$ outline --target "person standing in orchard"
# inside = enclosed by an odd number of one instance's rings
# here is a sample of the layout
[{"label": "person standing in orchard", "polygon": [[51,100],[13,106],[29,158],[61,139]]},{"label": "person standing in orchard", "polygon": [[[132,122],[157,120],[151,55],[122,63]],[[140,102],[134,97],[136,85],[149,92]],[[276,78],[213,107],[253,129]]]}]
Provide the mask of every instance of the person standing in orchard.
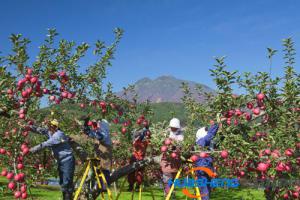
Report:
[{"label": "person standing in orchard", "polygon": [[69,139],[59,128],[59,122],[55,119],[50,121],[48,125],[48,129],[39,127],[32,125],[30,127],[32,132],[38,133],[47,136],[48,140],[42,143],[31,148],[29,152],[34,153],[44,148],[49,147],[52,151],[55,158],[57,160],[59,176],[59,182],[63,195],[63,200],[73,200],[73,192],[74,188],[73,183],[73,179],[75,167],[75,160],[71,146],[68,141]]},{"label": "person standing in orchard", "polygon": [[[150,142],[150,134],[149,127],[147,126],[140,131],[136,132],[134,136],[133,147],[133,153],[130,159],[130,164],[132,164],[135,162],[143,160],[145,158],[147,147],[149,146]],[[143,179],[143,169],[139,169],[129,174],[128,175],[128,180],[129,186],[128,191],[133,191],[134,189],[134,184],[137,183],[136,188],[139,188],[142,183]]]},{"label": "person standing in orchard", "polygon": [[[93,120],[91,128],[88,124],[89,122],[89,118],[84,118],[84,124],[83,131],[86,135],[92,139],[94,139],[94,150],[95,155],[100,161],[99,165],[101,168],[102,173],[103,173],[108,184],[109,186],[110,184],[110,171],[112,164],[112,143],[110,135],[109,124],[105,119],[99,120],[98,122]],[[102,190],[106,190],[105,186],[102,182]],[[94,195],[98,196],[100,191],[99,191]],[[96,183],[95,184],[96,189],[98,187]]]},{"label": "person standing in orchard", "polygon": [[[181,160],[179,156],[170,157],[165,154],[167,153],[163,153],[162,156],[161,160],[160,165],[162,172],[162,178],[164,186],[164,192],[165,196],[168,195],[171,186],[169,184],[171,179],[173,181],[178,171],[181,166]],[[174,118],[170,120],[169,129],[169,137],[164,141],[168,143],[172,141],[173,141],[178,144],[182,143],[184,139],[184,137],[183,132],[180,125],[180,120],[176,118]],[[180,145],[179,146],[173,145],[172,147],[173,155],[178,155],[180,152]]]},{"label": "person standing in orchard", "polygon": [[[200,147],[200,150],[212,150],[211,145],[213,139],[218,131],[220,125],[216,124],[212,124],[209,128],[205,127],[199,128],[196,134],[196,145]],[[195,162],[195,166],[198,167],[205,167],[210,169],[213,171],[215,171],[213,167],[213,159],[208,153],[202,152],[198,158]],[[209,197],[211,189],[209,185],[204,185],[200,187],[200,192],[202,196],[202,200],[209,200]],[[200,179],[205,179],[210,180],[210,178],[205,172],[197,170],[196,174],[199,180]],[[218,123],[220,123],[220,120],[218,115],[217,118]],[[204,197],[203,193],[204,194],[206,195]]]}]

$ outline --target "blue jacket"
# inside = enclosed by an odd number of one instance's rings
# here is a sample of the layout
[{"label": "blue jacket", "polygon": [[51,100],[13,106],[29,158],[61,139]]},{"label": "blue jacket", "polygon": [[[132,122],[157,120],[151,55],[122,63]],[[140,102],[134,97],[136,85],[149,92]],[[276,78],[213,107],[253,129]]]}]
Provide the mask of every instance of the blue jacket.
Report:
[{"label": "blue jacket", "polygon": [[[201,138],[197,141],[196,140],[196,144],[202,147],[206,147],[211,145],[210,144],[217,132],[219,127],[216,123],[215,125],[211,126],[207,133],[207,135],[205,137]],[[213,170],[213,164],[212,166],[213,160],[211,157],[206,157],[208,158],[199,158],[196,162],[196,166],[200,166],[209,168]],[[205,173],[201,171],[197,171],[196,175],[201,176],[205,175]]]},{"label": "blue jacket", "polygon": [[34,126],[31,126],[32,131],[39,134],[44,135],[48,137],[48,140],[42,143],[31,148],[31,152],[35,152],[40,150],[46,147],[50,147],[53,152],[54,156],[57,161],[62,161],[67,160],[72,157],[73,157],[73,152],[70,144],[68,143],[69,139],[61,130],[57,130],[52,136],[48,129],[38,127]]},{"label": "blue jacket", "polygon": [[86,127],[85,126],[84,131],[89,137],[94,138],[100,141],[103,141],[104,144],[110,146],[112,145],[112,142],[110,137],[109,126],[108,122],[106,120],[102,120],[100,123],[100,128],[96,129],[97,130],[92,130],[88,127]]},{"label": "blue jacket", "polygon": [[210,146],[210,144],[217,132],[219,127],[216,123],[215,125],[212,125],[208,131],[206,136],[202,138],[200,138],[197,142],[196,140],[196,144],[203,147]]}]

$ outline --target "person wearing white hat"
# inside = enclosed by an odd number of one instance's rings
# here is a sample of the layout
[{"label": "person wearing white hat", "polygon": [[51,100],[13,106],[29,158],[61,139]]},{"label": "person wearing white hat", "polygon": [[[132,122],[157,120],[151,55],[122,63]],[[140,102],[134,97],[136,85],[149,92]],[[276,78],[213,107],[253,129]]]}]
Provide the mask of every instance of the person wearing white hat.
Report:
[{"label": "person wearing white hat", "polygon": [[[169,185],[169,181],[174,179],[181,165],[181,160],[179,157],[173,158],[171,158],[164,153],[163,152],[161,162],[160,164],[163,175],[162,178],[164,186],[164,192],[166,196],[169,192],[171,186]],[[178,154],[179,154],[180,150],[180,146],[177,145],[184,141],[184,135],[181,129],[180,120],[176,118],[174,118],[170,120],[169,127],[169,134],[168,138],[178,144],[172,146],[173,153],[174,152]]]},{"label": "person wearing white hat", "polygon": [[174,119],[171,119],[169,125],[170,131],[169,138],[170,138],[177,141],[183,141],[184,137],[183,133],[181,129],[180,120],[176,118],[172,118]]},{"label": "person wearing white hat", "polygon": [[[199,128],[196,134],[196,144],[202,148],[209,147],[211,146],[211,143],[217,132],[218,132],[219,126],[218,124],[214,124],[209,128],[205,127]],[[213,158],[208,155],[204,157],[198,157],[198,159],[195,163],[196,167],[204,167],[209,168],[213,171],[214,171],[213,164]],[[204,186],[200,187],[200,190],[201,194],[207,194],[207,195],[202,197],[202,200],[209,200],[209,196],[211,188],[209,186]],[[198,179],[202,179],[206,178],[207,180],[211,180],[205,172],[201,171],[196,172]],[[220,121],[218,117],[218,122]]]}]

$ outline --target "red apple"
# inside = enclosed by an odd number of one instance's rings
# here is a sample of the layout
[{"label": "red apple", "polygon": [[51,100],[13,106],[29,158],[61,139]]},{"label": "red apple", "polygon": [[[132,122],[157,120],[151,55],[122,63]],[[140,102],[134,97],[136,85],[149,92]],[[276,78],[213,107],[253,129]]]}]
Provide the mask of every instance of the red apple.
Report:
[{"label": "red apple", "polygon": [[279,162],[276,167],[276,171],[277,171],[281,172],[286,170],[286,166],[283,162]]},{"label": "red apple", "polygon": [[197,155],[192,155],[194,156],[191,156],[190,160],[192,160],[192,162],[195,162],[199,159]]},{"label": "red apple", "polygon": [[171,158],[175,159],[177,156],[178,155],[174,152],[171,153]]},{"label": "red apple", "polygon": [[292,193],[293,198],[298,199],[299,197],[299,192],[295,191]]},{"label": "red apple", "polygon": [[257,107],[253,109],[252,110],[253,114],[258,115],[260,114],[260,109],[261,108]]},{"label": "red apple", "polygon": [[204,158],[208,157],[208,154],[205,152],[201,152],[200,155],[201,158]]},{"label": "red apple", "polygon": [[59,71],[59,76],[61,77],[65,77],[66,76],[66,72],[65,71],[61,71],[60,73]]},{"label": "red apple", "polygon": [[6,178],[10,180],[11,179],[15,176],[14,175],[12,172],[9,172],[6,177]]},{"label": "red apple", "polygon": [[25,174],[24,173],[20,173],[18,174],[21,181],[22,180],[25,178]]},{"label": "red apple", "polygon": [[24,191],[21,195],[22,200],[23,199],[27,199],[27,193],[25,192]]},{"label": "red apple", "polygon": [[235,112],[236,117],[237,116],[241,116],[243,114],[241,110],[240,109],[236,109]]},{"label": "red apple", "polygon": [[38,79],[37,77],[32,77],[30,80],[31,83],[33,84],[37,83]]},{"label": "red apple", "polygon": [[257,169],[259,171],[263,172],[267,171],[268,167],[268,164],[264,163],[259,163]]},{"label": "red apple", "polygon": [[23,155],[27,155],[29,152],[29,148],[24,148],[22,151]]},{"label": "red apple", "polygon": [[68,96],[68,92],[65,92],[65,91],[61,93],[61,95],[63,98],[67,98]]},{"label": "red apple", "polygon": [[25,76],[26,81],[31,81],[29,80],[33,77],[31,75],[27,74]]},{"label": "red apple", "polygon": [[44,94],[48,94],[49,92],[49,90],[45,88],[44,87],[43,92]]},{"label": "red apple", "polygon": [[285,193],[283,196],[284,199],[289,199],[289,197],[288,193]]},{"label": "red apple", "polygon": [[21,176],[20,178],[19,174],[18,174],[14,176],[14,180],[18,182],[21,181]]},{"label": "red apple", "polygon": [[249,102],[247,104],[247,108],[250,109],[254,108],[253,107],[253,103]]},{"label": "red apple", "polygon": [[23,98],[27,98],[28,97],[28,93],[25,89],[25,91],[22,91],[21,94]]},{"label": "red apple", "polygon": [[143,121],[143,126],[146,127],[148,127],[149,126],[149,122],[146,120]]},{"label": "red apple", "polygon": [[126,127],[122,127],[121,132],[123,134],[125,134],[127,131]]},{"label": "red apple", "polygon": [[56,97],[52,95],[52,96],[49,97],[50,101],[55,101]]},{"label": "red apple", "polygon": [[260,101],[264,99],[265,97],[266,96],[262,93],[260,93],[256,95],[257,99]]},{"label": "red apple", "polygon": [[7,94],[13,95],[11,94],[13,94],[13,90],[11,89],[7,89]]},{"label": "red apple", "polygon": [[25,119],[25,114],[19,114],[19,118],[21,119]]},{"label": "red apple", "polygon": [[27,137],[29,133],[27,132],[29,131],[26,131],[22,132],[22,135],[25,137]]},{"label": "red apple", "polygon": [[16,187],[15,183],[14,182],[10,182],[8,185],[8,187],[10,190],[14,190]]},{"label": "red apple", "polygon": [[228,156],[228,151],[227,150],[223,150],[220,154],[223,159],[226,159]]},{"label": "red apple", "polygon": [[1,176],[5,176],[3,177],[7,176],[8,173],[7,170],[3,169],[1,173]]},{"label": "red apple", "polygon": [[294,152],[294,150],[290,148],[286,150],[285,151],[285,155],[290,157],[293,156]]},{"label": "red apple", "polygon": [[245,172],[243,171],[241,171],[239,172],[240,176],[244,176],[245,174]]},{"label": "red apple", "polygon": [[28,187],[24,184],[20,187],[20,191],[23,193],[26,192],[27,188]]},{"label": "red apple", "polygon": [[264,152],[266,155],[271,155],[271,150],[269,149],[265,149]]},{"label": "red apple", "polygon": [[248,122],[249,121],[252,119],[252,115],[249,113],[245,113],[245,118]]},{"label": "red apple", "polygon": [[169,138],[166,138],[164,142],[165,145],[170,145],[172,142],[173,141]]},{"label": "red apple", "polygon": [[279,158],[281,154],[280,153],[278,150],[273,150],[272,154],[271,152],[271,157],[275,158],[275,159]]},{"label": "red apple", "polygon": [[2,148],[0,148],[0,154],[6,154],[6,150]]},{"label": "red apple", "polygon": [[102,101],[99,103],[99,104],[101,108],[106,108],[106,102]]},{"label": "red apple", "polygon": [[14,197],[18,199],[19,198],[21,197],[21,192],[19,191],[17,191],[14,193]]},{"label": "red apple", "polygon": [[27,73],[28,75],[32,75],[33,69],[29,68],[27,68]]},{"label": "red apple", "polygon": [[116,109],[116,105],[114,103],[110,103],[110,107],[113,109]]},{"label": "red apple", "polygon": [[161,148],[161,152],[166,152],[168,148],[167,146],[162,146]]},{"label": "red apple", "polygon": [[227,122],[226,120],[227,125],[230,125],[231,123],[231,118],[227,118]]},{"label": "red apple", "polygon": [[22,168],[23,170],[24,166],[22,163],[18,163],[20,164],[17,164],[17,169],[21,170]]},{"label": "red apple", "polygon": [[21,150],[26,149],[24,148],[28,148],[27,144],[23,143],[21,146]]},{"label": "red apple", "polygon": [[80,106],[81,108],[85,108],[85,104],[81,103]]}]

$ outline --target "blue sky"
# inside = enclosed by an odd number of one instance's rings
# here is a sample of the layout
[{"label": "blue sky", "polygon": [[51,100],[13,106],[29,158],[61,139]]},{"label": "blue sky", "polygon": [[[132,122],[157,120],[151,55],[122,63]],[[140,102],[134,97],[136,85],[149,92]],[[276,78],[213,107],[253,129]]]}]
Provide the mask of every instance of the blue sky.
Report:
[{"label": "blue sky", "polygon": [[[108,80],[113,83],[115,90],[119,90],[123,87],[144,77],[156,78],[161,75],[172,75],[178,78],[199,82],[215,88],[213,81],[208,70],[213,67],[214,62],[213,57],[226,55],[228,65],[230,70],[248,71],[268,71],[268,61],[266,57],[266,47],[271,47],[280,50],[274,60],[273,70],[274,74],[279,75],[283,73],[282,50],[281,44],[283,38],[293,37],[297,48],[300,44],[300,16],[299,12],[300,2],[296,0],[280,0],[276,1],[260,0],[247,1],[243,0],[138,0],[91,0],[87,1],[81,0],[56,0],[40,1],[2,0],[0,8],[0,22],[1,26],[0,37],[0,51],[8,53],[10,46],[8,38],[11,33],[21,33],[32,40],[30,47],[31,56],[35,57],[39,46],[42,42],[45,36],[47,28],[57,28],[61,38],[72,40],[78,43],[85,42],[92,43],[99,39],[110,43],[113,39],[113,29],[118,26],[126,31],[113,61],[113,67],[109,69]],[[88,56],[83,62],[86,65],[93,62],[92,56]],[[295,68],[300,71],[299,65]]]}]

